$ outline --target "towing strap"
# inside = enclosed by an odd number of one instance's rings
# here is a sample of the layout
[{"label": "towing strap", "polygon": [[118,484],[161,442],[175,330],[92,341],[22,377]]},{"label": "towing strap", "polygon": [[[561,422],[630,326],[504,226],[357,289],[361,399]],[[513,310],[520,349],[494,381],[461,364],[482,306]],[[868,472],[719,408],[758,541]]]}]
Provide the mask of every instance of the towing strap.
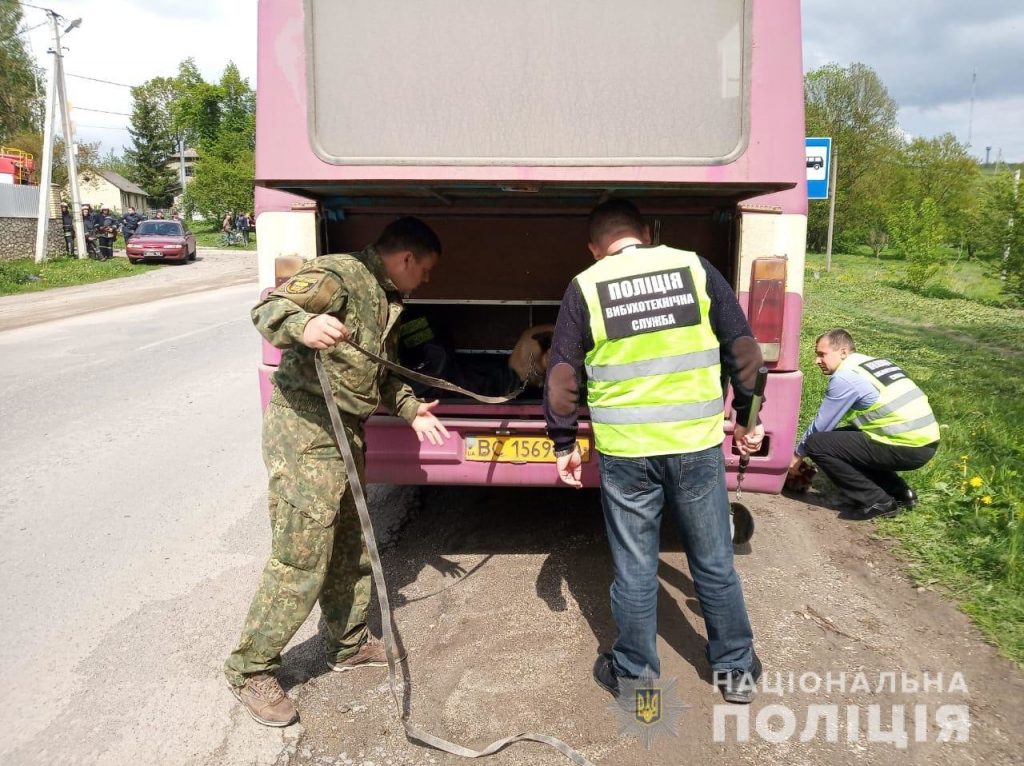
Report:
[{"label": "towing strap", "polygon": [[[507,402],[516,398],[526,389],[528,381],[524,380],[518,388],[503,396],[485,396],[468,390],[442,379],[422,374],[392,362],[364,348],[350,340],[345,340],[346,343],[364,355],[387,368],[408,379],[434,387],[450,391],[464,395],[484,403],[499,404]],[[535,369],[533,359],[531,355],[531,370]]]},{"label": "towing strap", "polygon": [[[563,741],[549,735],[528,732],[510,736],[493,742],[481,750],[474,750],[433,735],[419,728],[409,719],[410,715],[403,703],[406,683],[397,676],[397,658],[392,615],[386,583],[365,495],[350,444],[346,436],[334,398],[330,382],[324,367],[321,354],[316,352],[315,366],[330,417],[335,438],[346,467],[369,557],[380,610],[384,644],[388,664],[389,686],[396,710],[408,737],[415,742],[462,757],[475,758],[491,755],[516,742],[531,741],[545,744],[557,750],[578,766],[594,766],[590,761]],[[482,401],[507,401],[507,398],[476,396],[448,383],[448,390],[458,390]],[[391,368],[398,367],[354,344],[350,345]],[[414,373],[432,385],[437,385],[436,379]]]}]

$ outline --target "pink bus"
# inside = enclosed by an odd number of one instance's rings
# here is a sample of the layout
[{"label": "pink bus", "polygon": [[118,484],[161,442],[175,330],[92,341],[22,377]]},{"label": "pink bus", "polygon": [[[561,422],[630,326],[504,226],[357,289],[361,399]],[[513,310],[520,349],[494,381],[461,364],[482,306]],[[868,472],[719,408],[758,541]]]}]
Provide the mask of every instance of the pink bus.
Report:
[{"label": "pink bus", "polygon": [[[799,0],[530,0],[484,3],[467,0],[259,0],[256,180],[259,276],[263,291],[286,279],[305,258],[363,248],[396,215],[415,214],[437,230],[446,251],[430,282],[407,301],[451,333],[459,355],[507,354],[524,328],[555,319],[563,292],[572,278],[592,262],[586,247],[586,216],[593,206],[611,193],[635,200],[662,243],[698,252],[718,268],[736,289],[770,369],[763,419],[768,434],[761,454],[752,458],[744,487],[759,492],[779,492],[792,454],[801,393],[798,365],[807,208]],[[521,398],[503,405],[483,405],[462,399],[444,399],[436,411],[453,435],[443,446],[420,444],[405,423],[381,413],[367,423],[369,481],[405,484],[557,485],[539,398]],[[265,344],[259,376],[265,403],[280,352]],[[597,486],[597,461],[593,455],[583,470],[586,485]],[[723,445],[733,485],[738,461],[727,438]],[[590,438],[588,421],[581,418],[581,438]],[[643,104],[642,111],[621,111],[630,102]]]}]

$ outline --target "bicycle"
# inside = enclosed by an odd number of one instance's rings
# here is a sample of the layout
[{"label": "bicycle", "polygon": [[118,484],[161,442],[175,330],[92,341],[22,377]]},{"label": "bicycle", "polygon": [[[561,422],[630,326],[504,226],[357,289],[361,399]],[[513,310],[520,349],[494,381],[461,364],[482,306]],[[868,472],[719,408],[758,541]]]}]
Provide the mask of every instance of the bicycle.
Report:
[{"label": "bicycle", "polygon": [[221,246],[229,247],[235,245],[240,245],[244,244],[244,239],[242,233],[237,231],[232,230],[232,231],[223,232],[219,242]]}]

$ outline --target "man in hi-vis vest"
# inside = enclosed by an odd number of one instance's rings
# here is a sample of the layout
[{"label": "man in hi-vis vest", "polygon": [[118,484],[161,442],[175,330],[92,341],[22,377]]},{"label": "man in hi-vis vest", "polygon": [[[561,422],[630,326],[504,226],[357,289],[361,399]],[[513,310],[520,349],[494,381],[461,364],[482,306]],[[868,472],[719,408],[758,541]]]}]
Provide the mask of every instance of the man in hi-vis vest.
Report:
[{"label": "man in hi-vis vest", "polygon": [[[613,198],[592,210],[589,223],[590,249],[597,263],[578,275],[563,296],[550,354],[544,404],[549,436],[554,440],[558,474],[564,483],[580,488],[582,461],[576,439],[581,385],[586,382],[586,398],[600,465],[601,495],[614,568],[611,605],[619,633],[610,654],[599,655],[594,667],[594,681],[617,697],[622,691],[619,681],[661,672],[656,646],[660,528],[663,511],[673,519],[679,532],[707,629],[707,657],[726,701],[749,704],[761,672],[738,576],[734,567],[722,444],[724,437],[723,366],[733,384],[737,423],[746,423],[761,353],[734,294],[722,275],[697,254],[651,244],[649,229],[637,209],[628,201]],[[737,424],[733,437],[742,453],[756,452],[765,433],[759,424],[751,434]]]},{"label": "man in hi-vis vest", "polygon": [[791,474],[798,472],[804,456],[811,458],[842,492],[853,513],[862,518],[894,515],[916,504],[916,494],[896,472],[920,468],[934,456],[940,439],[939,427],[926,396],[898,366],[887,360],[857,353],[853,338],[846,330],[837,328],[823,334],[816,339],[816,364],[829,379],[826,394],[814,419],[797,445],[790,469]]}]

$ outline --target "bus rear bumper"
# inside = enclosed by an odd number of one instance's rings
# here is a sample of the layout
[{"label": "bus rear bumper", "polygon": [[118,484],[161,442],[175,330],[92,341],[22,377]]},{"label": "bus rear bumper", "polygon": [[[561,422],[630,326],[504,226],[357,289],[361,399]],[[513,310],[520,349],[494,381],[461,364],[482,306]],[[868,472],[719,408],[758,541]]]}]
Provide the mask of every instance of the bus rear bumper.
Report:
[{"label": "bus rear bumper", "polygon": [[[538,419],[478,418],[442,418],[451,436],[443,445],[420,443],[411,428],[400,418],[380,415],[371,418],[366,425],[367,455],[367,480],[372,483],[428,485],[560,486],[553,462],[476,462],[465,459],[466,437],[499,433],[530,436],[544,436],[544,422]],[[743,483],[744,491],[777,494],[781,491],[794,448],[803,374],[797,371],[770,374],[761,416],[767,435],[767,454],[752,456]],[[729,490],[735,489],[739,458],[732,447],[733,422],[727,422],[723,445]],[[595,453],[583,468],[583,486],[598,487],[597,457]],[[270,378],[274,368],[265,365],[260,368],[261,399],[265,408],[272,390]],[[589,424],[581,421],[580,435],[590,437]]]}]

